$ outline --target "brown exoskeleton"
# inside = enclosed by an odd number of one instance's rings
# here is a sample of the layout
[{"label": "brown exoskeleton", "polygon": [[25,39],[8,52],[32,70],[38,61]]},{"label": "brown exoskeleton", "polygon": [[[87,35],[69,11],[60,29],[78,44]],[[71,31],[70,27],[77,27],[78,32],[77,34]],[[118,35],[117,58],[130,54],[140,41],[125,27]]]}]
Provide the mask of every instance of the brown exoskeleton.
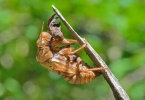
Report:
[{"label": "brown exoskeleton", "polygon": [[[51,71],[60,75],[67,81],[70,83],[75,84],[82,84],[87,83],[93,80],[93,79],[101,74],[102,73],[97,70],[104,70],[107,68],[91,68],[85,63],[83,61],[78,55],[76,55],[77,52],[85,48],[87,44],[87,42],[84,43],[81,47],[76,50],[73,51],[70,45],[78,42],[75,40],[69,39],[65,39],[62,32],[61,31],[60,24],[57,24],[55,21],[54,16],[56,15],[54,15],[49,19],[48,24],[49,32],[43,32],[43,25],[42,27],[42,31],[38,40],[37,41],[38,50],[37,55],[37,59],[40,63],[42,66]],[[59,45],[64,45],[61,47],[59,47]]]}]

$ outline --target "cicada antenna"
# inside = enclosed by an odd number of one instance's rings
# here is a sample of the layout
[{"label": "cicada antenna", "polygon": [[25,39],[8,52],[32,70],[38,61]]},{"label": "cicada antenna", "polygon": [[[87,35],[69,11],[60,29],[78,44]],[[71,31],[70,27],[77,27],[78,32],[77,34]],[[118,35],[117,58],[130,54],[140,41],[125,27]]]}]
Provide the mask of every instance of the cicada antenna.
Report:
[{"label": "cicada antenna", "polygon": [[42,33],[44,29],[44,21],[43,21],[41,30],[40,37],[42,40]]},{"label": "cicada antenna", "polygon": [[43,32],[44,28],[43,29],[44,25],[44,20],[42,24],[41,32]]}]

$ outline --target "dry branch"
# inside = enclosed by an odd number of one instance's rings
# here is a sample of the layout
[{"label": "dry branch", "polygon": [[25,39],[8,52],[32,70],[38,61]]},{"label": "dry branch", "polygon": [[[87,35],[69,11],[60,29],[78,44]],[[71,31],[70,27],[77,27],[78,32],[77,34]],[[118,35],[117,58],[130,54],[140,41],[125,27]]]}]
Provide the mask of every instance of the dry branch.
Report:
[{"label": "dry branch", "polygon": [[[111,88],[113,92],[114,96],[116,100],[130,100],[130,98],[129,97],[120,84],[117,79],[109,69],[108,70],[102,71],[102,73],[106,81],[107,81]],[[106,63],[105,63],[95,50],[93,49],[89,43],[88,43],[87,47],[85,49],[86,52],[95,64],[100,67],[107,67]],[[77,39],[80,44],[83,44],[85,42],[84,39],[79,36],[70,25],[65,19],[62,15],[54,5],[52,5],[52,7],[54,11],[62,21],[71,33],[75,38],[76,39]]]}]

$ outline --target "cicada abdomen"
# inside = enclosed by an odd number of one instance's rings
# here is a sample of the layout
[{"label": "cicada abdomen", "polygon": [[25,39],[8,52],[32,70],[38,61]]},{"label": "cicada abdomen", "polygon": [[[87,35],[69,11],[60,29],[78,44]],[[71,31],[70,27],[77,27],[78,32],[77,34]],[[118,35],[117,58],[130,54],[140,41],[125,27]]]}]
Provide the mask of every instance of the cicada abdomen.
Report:
[{"label": "cicada abdomen", "polygon": [[91,81],[102,73],[97,70],[103,70],[106,68],[89,68],[91,67],[87,65],[78,55],[74,54],[69,55],[69,54],[67,56],[67,52],[68,54],[70,52],[71,48],[64,48],[57,53],[55,53],[53,57],[49,61],[46,65],[46,62],[43,66],[49,70],[53,71],[55,73],[60,75],[67,81],[72,84],[83,84],[87,83]]},{"label": "cicada abdomen", "polygon": [[85,63],[83,61],[79,56],[75,55],[68,55],[67,59],[69,62],[68,67],[74,67],[75,71],[75,74],[71,76],[67,76],[63,75],[62,76],[65,80],[72,84],[83,84],[87,83],[91,81],[102,73],[98,72],[92,71],[87,70],[91,67],[89,66]]}]

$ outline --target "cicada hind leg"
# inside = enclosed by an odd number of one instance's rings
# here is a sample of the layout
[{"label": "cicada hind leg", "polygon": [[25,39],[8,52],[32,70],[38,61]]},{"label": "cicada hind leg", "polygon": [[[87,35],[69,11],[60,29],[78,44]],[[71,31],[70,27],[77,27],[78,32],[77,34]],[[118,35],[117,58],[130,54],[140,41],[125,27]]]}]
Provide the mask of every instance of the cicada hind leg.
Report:
[{"label": "cicada hind leg", "polygon": [[84,84],[90,82],[97,77],[101,75],[101,72],[99,71],[104,70],[108,68],[104,68],[100,67],[102,68],[96,68],[84,69],[86,70],[82,69],[79,69],[79,74],[76,75],[78,75],[75,81],[76,84]]}]

